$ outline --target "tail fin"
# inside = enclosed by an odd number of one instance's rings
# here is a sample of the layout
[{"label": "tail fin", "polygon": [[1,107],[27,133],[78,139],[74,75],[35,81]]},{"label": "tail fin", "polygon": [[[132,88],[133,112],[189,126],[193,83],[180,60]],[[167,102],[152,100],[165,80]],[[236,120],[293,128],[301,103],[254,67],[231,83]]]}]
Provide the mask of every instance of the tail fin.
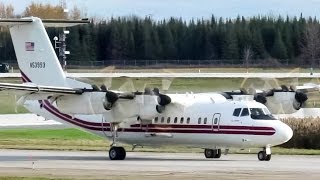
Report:
[{"label": "tail fin", "polygon": [[[28,82],[32,82],[36,84],[50,86],[69,87],[65,75],[53,48],[43,23],[39,18],[34,17],[30,17],[18,20],[17,19],[5,20],[0,19],[0,25],[9,25],[12,39],[23,81]],[[59,21],[48,21],[53,25],[59,23]],[[60,22],[66,24],[66,21],[62,21]],[[74,25],[78,25],[75,22]]]}]

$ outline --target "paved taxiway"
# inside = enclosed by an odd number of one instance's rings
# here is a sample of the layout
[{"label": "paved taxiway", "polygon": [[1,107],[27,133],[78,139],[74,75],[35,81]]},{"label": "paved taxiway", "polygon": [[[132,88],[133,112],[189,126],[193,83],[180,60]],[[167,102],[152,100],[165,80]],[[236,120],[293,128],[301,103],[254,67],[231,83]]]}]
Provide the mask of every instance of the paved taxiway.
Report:
[{"label": "paved taxiway", "polygon": [[167,178],[181,179],[242,179],[320,179],[320,156],[299,156],[273,155],[271,162],[259,162],[255,154],[247,155],[227,155],[218,160],[206,159],[199,153],[159,153],[129,152],[125,161],[110,161],[107,156],[107,152],[77,152],[55,151],[7,150],[0,150],[0,177],[9,175],[20,176],[38,176],[61,177],[73,177],[85,179],[92,178],[111,179],[115,178],[120,179],[139,179],[143,178],[150,179],[169,179]]}]

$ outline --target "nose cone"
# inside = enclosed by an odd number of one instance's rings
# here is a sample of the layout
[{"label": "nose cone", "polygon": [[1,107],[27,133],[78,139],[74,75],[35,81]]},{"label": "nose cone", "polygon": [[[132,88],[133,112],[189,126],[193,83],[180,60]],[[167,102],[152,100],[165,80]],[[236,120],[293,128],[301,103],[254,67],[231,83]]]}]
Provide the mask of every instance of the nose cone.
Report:
[{"label": "nose cone", "polygon": [[286,124],[283,123],[282,125],[281,132],[280,131],[282,143],[284,143],[288,141],[292,138],[293,134],[293,130]]}]

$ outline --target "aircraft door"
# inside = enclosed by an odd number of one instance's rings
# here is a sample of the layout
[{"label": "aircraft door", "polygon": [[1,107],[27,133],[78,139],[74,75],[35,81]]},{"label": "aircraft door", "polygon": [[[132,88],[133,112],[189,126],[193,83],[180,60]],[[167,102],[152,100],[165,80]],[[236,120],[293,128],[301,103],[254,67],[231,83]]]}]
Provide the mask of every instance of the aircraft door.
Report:
[{"label": "aircraft door", "polygon": [[219,127],[221,114],[220,113],[216,113],[213,115],[212,122],[212,127],[213,131],[219,131]]}]

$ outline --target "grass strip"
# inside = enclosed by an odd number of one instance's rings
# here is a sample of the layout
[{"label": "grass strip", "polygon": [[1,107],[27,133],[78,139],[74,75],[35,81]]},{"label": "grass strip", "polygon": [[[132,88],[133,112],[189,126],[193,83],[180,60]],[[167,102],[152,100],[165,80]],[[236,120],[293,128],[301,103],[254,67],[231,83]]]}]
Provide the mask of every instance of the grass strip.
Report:
[{"label": "grass strip", "polygon": [[[5,149],[19,149],[42,150],[57,150],[74,151],[78,150],[89,151],[107,151],[111,142],[95,135],[76,129],[69,129],[12,129],[0,130],[0,148]],[[197,153],[201,153],[204,151],[199,148],[188,148],[181,146],[164,146],[160,148],[148,147],[134,149],[139,152],[164,152],[175,153],[180,152]],[[310,149],[301,149],[287,148],[276,147],[272,148],[272,154],[300,155],[320,155],[320,150]],[[229,153],[237,153],[241,154],[250,153],[255,153],[260,149],[255,149],[247,150],[231,149]],[[124,145],[127,151],[132,151],[132,145]]]}]

